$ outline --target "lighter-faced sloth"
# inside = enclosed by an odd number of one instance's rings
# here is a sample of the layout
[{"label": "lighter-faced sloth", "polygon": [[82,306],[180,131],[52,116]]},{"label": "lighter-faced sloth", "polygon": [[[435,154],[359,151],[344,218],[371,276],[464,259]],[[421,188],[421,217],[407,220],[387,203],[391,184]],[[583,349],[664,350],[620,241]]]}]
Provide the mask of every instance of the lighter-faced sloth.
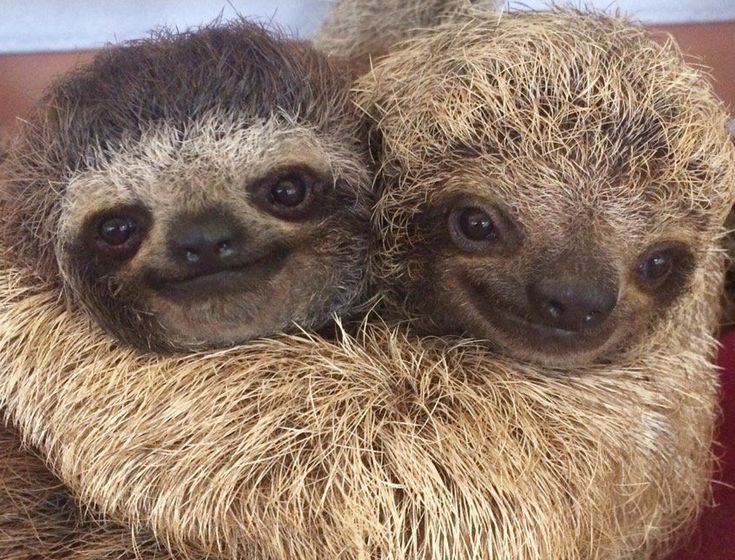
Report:
[{"label": "lighter-faced sloth", "polygon": [[8,248],[45,278],[60,279],[71,299],[82,304],[111,334],[140,348],[158,350],[187,349],[227,345],[293,328],[294,322],[307,329],[321,326],[334,314],[346,313],[363,294],[371,201],[367,154],[358,117],[348,97],[350,69],[322,55],[304,43],[282,39],[253,24],[242,22],[178,34],[166,34],[102,52],[93,62],[55,84],[9,150],[1,169],[3,215],[2,238]]},{"label": "lighter-faced sloth", "polygon": [[657,46],[644,31],[619,18],[555,11],[466,17],[423,32],[373,65],[375,69],[358,82],[358,102],[372,120],[372,140],[380,166],[377,232],[382,238],[376,269],[397,316],[419,315],[424,328],[434,333],[456,333],[489,340],[493,346],[517,358],[554,366],[610,361],[647,336],[690,289],[692,279],[708,253],[719,250],[724,208],[732,201],[733,149],[725,133],[726,113],[699,72],[685,64],[674,45]]}]

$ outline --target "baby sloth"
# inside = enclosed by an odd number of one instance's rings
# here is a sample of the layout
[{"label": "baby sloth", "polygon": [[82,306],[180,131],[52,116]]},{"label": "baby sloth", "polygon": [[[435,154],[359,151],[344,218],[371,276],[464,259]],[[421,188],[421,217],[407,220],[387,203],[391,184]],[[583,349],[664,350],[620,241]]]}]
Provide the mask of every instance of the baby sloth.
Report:
[{"label": "baby sloth", "polygon": [[305,44],[276,37],[255,24],[240,22],[181,34],[168,34],[110,49],[51,89],[39,110],[10,149],[1,170],[5,243],[47,278],[61,277],[66,292],[79,302],[113,335],[140,348],[157,350],[190,349],[227,345],[291,328],[293,322],[310,329],[324,324],[332,314],[347,312],[363,293],[370,201],[367,159],[359,117],[349,101],[350,72]]},{"label": "baby sloth", "polygon": [[674,45],[656,46],[644,31],[619,18],[557,11],[472,17],[426,31],[387,56],[361,81],[359,102],[373,119],[373,142],[382,165],[382,194],[378,204],[383,247],[377,269],[399,314],[416,313],[431,331],[461,333],[486,340],[516,358],[557,366],[609,360],[642,338],[676,305],[708,253],[716,250],[724,215],[711,209],[729,206],[722,196],[731,194],[733,151],[725,132],[725,113],[698,71],[684,64]]}]

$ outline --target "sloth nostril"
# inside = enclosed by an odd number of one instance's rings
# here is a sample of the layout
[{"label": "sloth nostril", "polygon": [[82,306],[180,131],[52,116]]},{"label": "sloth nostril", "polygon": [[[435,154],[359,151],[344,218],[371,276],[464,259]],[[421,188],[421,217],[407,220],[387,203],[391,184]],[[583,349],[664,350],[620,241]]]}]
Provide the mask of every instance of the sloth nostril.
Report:
[{"label": "sloth nostril", "polygon": [[547,306],[547,310],[550,316],[557,318],[561,317],[564,313],[564,305],[557,301],[550,301]]},{"label": "sloth nostril", "polygon": [[227,258],[232,257],[235,253],[235,249],[234,249],[230,240],[224,240],[217,243],[216,248],[216,252],[220,258]]},{"label": "sloth nostril", "polygon": [[200,257],[198,253],[194,250],[192,249],[186,249],[185,252],[185,258],[188,263],[195,264],[199,262],[200,261]]},{"label": "sloth nostril", "polygon": [[186,273],[209,274],[225,270],[234,265],[245,249],[246,233],[237,220],[228,213],[216,209],[193,215],[180,216],[171,226],[168,241],[170,254],[174,263],[185,268]]}]

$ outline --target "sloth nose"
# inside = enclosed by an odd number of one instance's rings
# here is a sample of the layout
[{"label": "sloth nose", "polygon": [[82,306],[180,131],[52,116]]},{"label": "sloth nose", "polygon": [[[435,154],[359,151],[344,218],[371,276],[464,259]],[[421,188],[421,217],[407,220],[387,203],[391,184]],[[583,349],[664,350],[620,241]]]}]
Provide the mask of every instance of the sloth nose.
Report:
[{"label": "sloth nose", "polygon": [[614,283],[585,278],[545,277],[528,286],[528,296],[533,310],[540,321],[547,326],[577,332],[594,328],[602,324],[609,316],[617,304],[618,291],[617,282]]},{"label": "sloth nose", "polygon": [[220,214],[209,214],[190,218],[185,218],[175,224],[172,229],[169,244],[174,261],[185,269],[202,274],[207,274],[223,270],[230,266],[240,252],[241,246],[241,234],[234,220]]}]

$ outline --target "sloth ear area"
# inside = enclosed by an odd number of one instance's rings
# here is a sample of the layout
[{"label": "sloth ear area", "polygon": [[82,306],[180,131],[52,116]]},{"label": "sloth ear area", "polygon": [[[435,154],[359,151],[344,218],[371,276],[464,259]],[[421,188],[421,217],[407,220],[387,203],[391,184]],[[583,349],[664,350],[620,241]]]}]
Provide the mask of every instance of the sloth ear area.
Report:
[{"label": "sloth ear area", "polygon": [[282,220],[297,222],[304,221],[323,213],[324,205],[319,203],[327,191],[331,189],[333,178],[303,165],[281,168],[247,185],[247,191],[256,206],[263,211]]}]

